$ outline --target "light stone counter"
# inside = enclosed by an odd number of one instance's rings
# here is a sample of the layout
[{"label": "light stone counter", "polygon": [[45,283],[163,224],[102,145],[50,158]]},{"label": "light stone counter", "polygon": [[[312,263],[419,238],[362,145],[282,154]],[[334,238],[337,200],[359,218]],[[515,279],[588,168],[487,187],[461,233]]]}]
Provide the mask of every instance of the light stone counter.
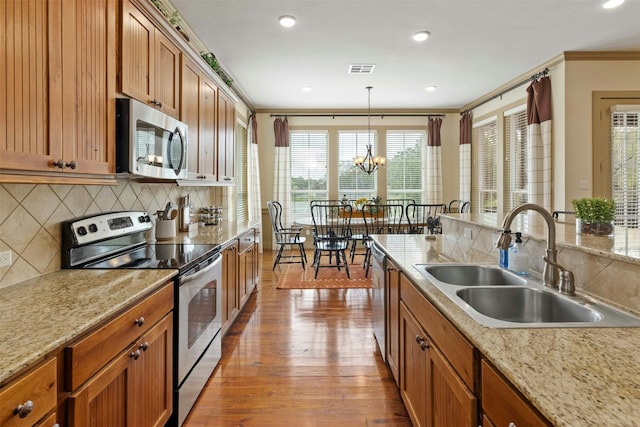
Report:
[{"label": "light stone counter", "polygon": [[480,326],[411,266],[415,263],[429,263],[446,262],[447,258],[441,255],[441,236],[435,241],[428,240],[422,235],[388,235],[373,237],[416,286],[479,350],[490,361],[512,382],[549,421],[558,426],[640,426],[640,335],[640,328],[563,328],[527,329],[493,329]]},{"label": "light stone counter", "polygon": [[36,363],[48,354],[79,336],[169,281],[176,274],[178,270],[62,270],[0,289],[0,386],[22,370]]}]

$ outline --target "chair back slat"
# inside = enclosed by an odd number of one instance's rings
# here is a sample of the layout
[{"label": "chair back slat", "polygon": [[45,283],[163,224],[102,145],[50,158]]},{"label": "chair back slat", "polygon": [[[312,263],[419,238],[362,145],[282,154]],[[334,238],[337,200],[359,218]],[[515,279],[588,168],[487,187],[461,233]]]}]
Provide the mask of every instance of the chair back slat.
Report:
[{"label": "chair back slat", "polygon": [[369,204],[364,206],[361,213],[361,217],[365,225],[365,235],[378,234],[400,234],[402,230],[404,207],[400,204]]},{"label": "chair back slat", "polygon": [[441,233],[440,222],[440,215],[446,211],[447,207],[445,204],[409,204],[406,208],[406,216],[408,224],[408,232],[411,234],[423,234],[426,227],[431,234]]}]

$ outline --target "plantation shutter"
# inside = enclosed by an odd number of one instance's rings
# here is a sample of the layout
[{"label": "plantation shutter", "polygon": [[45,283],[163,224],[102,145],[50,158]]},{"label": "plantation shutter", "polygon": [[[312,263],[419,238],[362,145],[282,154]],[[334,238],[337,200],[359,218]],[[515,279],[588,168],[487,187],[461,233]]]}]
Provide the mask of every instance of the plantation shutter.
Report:
[{"label": "plantation shutter", "polygon": [[611,109],[611,155],[612,197],[615,202],[616,209],[615,220],[616,225],[620,225],[637,228],[639,220],[638,204],[640,200],[640,186],[638,182],[640,178],[640,125],[639,121],[640,113],[640,105],[613,105]]},{"label": "plantation shutter", "polygon": [[528,201],[528,155],[527,124],[526,105],[521,106],[505,112],[505,146],[504,189],[505,211],[513,209],[515,207]]},{"label": "plantation shutter", "polygon": [[496,149],[496,116],[489,118],[474,124],[472,145],[474,170],[473,191],[474,199],[472,203],[476,212],[483,213],[493,213],[497,212],[497,172]]},{"label": "plantation shutter", "polygon": [[426,133],[418,131],[407,131],[399,130],[397,131],[388,131],[386,135],[387,179],[387,199],[411,199],[418,203],[422,203],[424,187],[423,181],[424,147],[425,145]]},{"label": "plantation shutter", "polygon": [[248,147],[247,128],[239,122],[236,125],[236,147],[238,147],[238,151],[237,160],[238,164],[236,178],[236,193],[237,197],[236,212],[236,220],[240,222],[249,220],[248,199],[249,190],[248,185]]},{"label": "plantation shutter", "polygon": [[328,199],[327,170],[328,144],[328,131],[290,131],[290,138],[292,193],[293,206],[292,211],[294,219],[310,216],[310,201],[315,200]]},{"label": "plantation shutter", "polygon": [[340,198],[344,195],[349,199],[355,200],[361,197],[371,198],[376,196],[376,182],[377,172],[370,174],[364,172],[354,166],[353,159],[358,155],[365,156],[367,144],[371,141],[372,149],[372,154],[376,156],[376,143],[377,135],[375,131],[371,131],[371,135],[366,131],[339,131],[338,135],[339,157],[338,189]]}]

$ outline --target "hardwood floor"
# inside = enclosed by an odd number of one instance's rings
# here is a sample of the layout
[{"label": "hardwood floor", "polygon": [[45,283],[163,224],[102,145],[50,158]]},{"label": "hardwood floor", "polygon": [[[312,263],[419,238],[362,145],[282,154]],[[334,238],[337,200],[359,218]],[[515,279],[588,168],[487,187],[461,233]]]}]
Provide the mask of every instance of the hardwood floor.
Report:
[{"label": "hardwood floor", "polygon": [[185,427],[218,426],[268,427],[275,426],[301,427],[308,426],[412,426],[390,372],[382,360],[373,336],[371,321],[371,290],[362,289],[284,290],[275,288],[279,267],[272,273],[273,253],[265,249],[261,263],[262,269],[259,290],[253,294],[247,305],[224,339],[222,360],[185,423]]}]

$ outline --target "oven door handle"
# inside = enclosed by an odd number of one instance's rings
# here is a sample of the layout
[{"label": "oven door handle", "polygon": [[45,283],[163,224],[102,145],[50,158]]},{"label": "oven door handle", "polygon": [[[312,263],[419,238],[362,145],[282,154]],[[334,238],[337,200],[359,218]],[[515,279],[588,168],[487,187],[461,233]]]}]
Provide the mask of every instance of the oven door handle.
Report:
[{"label": "oven door handle", "polygon": [[222,261],[222,254],[216,254],[214,260],[211,264],[204,268],[194,273],[190,274],[188,273],[180,278],[180,285],[186,284],[186,283],[197,280],[219,266]]}]

